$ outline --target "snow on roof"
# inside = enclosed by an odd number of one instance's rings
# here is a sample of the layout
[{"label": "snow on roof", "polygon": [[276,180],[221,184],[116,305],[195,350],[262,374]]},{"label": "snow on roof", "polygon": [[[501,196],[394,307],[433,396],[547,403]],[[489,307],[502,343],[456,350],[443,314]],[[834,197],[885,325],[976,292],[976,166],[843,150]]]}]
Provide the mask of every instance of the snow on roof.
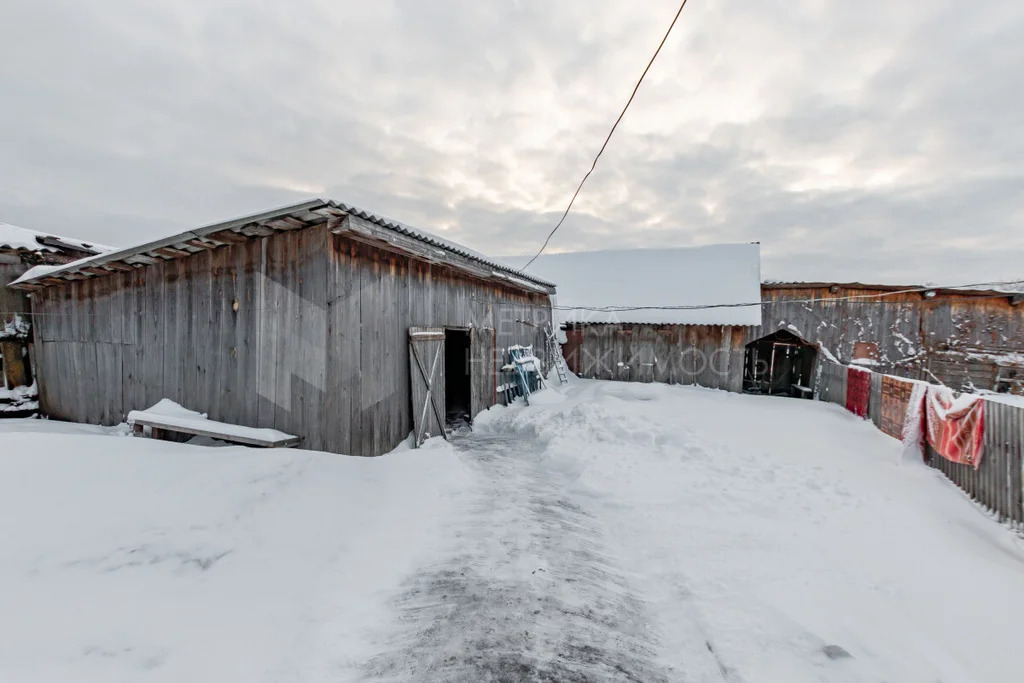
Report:
[{"label": "snow on roof", "polygon": [[40,264],[32,267],[25,271],[22,275],[8,284],[11,285],[17,285],[25,281],[33,280],[38,278],[47,276],[63,267],[59,264]]},{"label": "snow on roof", "polygon": [[683,248],[612,250],[541,255],[527,271],[558,283],[555,313],[560,322],[680,324],[689,325],[759,325],[761,321],[760,290],[760,244],[723,244]]},{"label": "snow on roof", "polygon": [[23,228],[0,222],[0,249],[17,250],[26,250],[36,252],[44,252],[59,253],[67,249],[79,251],[91,254],[96,254],[111,251],[112,247],[105,246]]}]

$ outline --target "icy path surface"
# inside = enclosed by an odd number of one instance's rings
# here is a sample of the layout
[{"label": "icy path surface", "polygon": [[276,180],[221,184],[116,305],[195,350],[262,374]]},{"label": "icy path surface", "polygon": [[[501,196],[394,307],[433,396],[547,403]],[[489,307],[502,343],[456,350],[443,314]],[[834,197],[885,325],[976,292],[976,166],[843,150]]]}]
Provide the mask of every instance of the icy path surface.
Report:
[{"label": "icy path surface", "polygon": [[474,469],[480,484],[467,500],[453,534],[449,558],[412,576],[398,599],[399,619],[391,640],[392,650],[373,659],[366,672],[366,681],[444,681],[471,683],[486,681],[630,681],[651,682],[681,680],[655,662],[661,644],[651,629],[646,606],[606,546],[603,529],[593,515],[566,495],[567,477],[544,467],[534,439],[462,434],[452,439],[458,454]]},{"label": "icy path surface", "polygon": [[679,681],[1019,681],[1019,623],[1024,610],[1024,545],[1021,538],[990,520],[939,474],[918,461],[900,461],[900,444],[837,406],[808,401],[754,397],[688,387],[578,381],[554,394],[540,395],[531,407],[496,408],[477,419],[476,434],[519,438],[538,451],[537,477],[557,485],[558,497],[583,510],[604,541],[601,560],[628,578],[629,592],[647,619],[644,643],[656,649],[647,666]]}]

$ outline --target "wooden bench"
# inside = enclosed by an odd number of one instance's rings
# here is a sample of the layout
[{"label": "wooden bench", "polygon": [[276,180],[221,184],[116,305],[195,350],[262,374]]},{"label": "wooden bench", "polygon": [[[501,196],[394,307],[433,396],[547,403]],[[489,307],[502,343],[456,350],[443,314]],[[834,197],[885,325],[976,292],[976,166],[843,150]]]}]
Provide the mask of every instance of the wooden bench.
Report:
[{"label": "wooden bench", "polygon": [[284,434],[275,430],[246,427],[208,420],[201,420],[143,413],[130,415],[130,422],[136,435],[142,436],[146,427],[151,429],[151,438],[165,439],[168,433],[175,433],[196,436],[204,436],[220,440],[251,446],[271,448],[293,447],[301,441],[300,437]]}]

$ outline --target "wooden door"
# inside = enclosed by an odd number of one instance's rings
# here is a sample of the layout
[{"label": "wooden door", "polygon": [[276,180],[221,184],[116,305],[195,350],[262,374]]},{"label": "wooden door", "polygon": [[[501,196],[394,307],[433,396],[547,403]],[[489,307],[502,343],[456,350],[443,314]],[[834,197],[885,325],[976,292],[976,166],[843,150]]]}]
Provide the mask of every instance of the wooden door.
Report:
[{"label": "wooden door", "polygon": [[445,436],[445,379],[444,375],[445,355],[445,336],[443,328],[409,327],[410,372],[414,435],[414,444],[417,448],[428,438],[435,436]]},{"label": "wooden door", "polygon": [[569,327],[565,332],[567,341],[562,347],[563,353],[568,369],[575,374],[582,376],[581,358],[580,358],[584,337],[584,332],[582,328],[575,328]]},{"label": "wooden door", "polygon": [[475,328],[471,329],[470,348],[471,410],[471,418],[475,418],[477,414],[496,403],[497,376],[496,331],[491,328]]}]

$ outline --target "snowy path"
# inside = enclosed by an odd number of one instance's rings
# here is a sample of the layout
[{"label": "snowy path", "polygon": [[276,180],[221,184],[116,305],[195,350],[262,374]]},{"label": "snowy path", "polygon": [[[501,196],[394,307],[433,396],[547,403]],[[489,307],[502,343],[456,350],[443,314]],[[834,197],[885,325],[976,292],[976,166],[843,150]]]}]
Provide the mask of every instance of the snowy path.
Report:
[{"label": "snowy path", "polygon": [[372,660],[366,680],[479,682],[484,681],[631,681],[652,682],[678,680],[653,662],[660,645],[651,631],[646,606],[606,548],[603,531],[594,516],[566,496],[567,478],[542,467],[537,444],[532,440],[515,441],[512,437],[464,434],[453,439],[458,454],[472,467],[480,483],[463,509],[464,515],[454,531],[450,558],[413,576],[399,600],[401,616],[393,650]]},{"label": "snowy path", "polygon": [[1017,625],[1024,610],[1024,540],[991,521],[946,480],[918,460],[900,461],[900,444],[837,406],[809,401],[752,397],[690,387],[579,381],[529,408],[494,409],[477,421],[477,433],[525,438],[540,445],[542,478],[558,475],[564,496],[592,513],[606,540],[605,553],[630,580],[631,589],[648,607],[650,642],[659,644],[652,661],[674,681],[980,681],[1019,681]]},{"label": "snowy path", "polygon": [[1008,683],[1020,680],[1018,626],[1024,611],[1024,540],[990,520],[935,470],[899,458],[900,444],[835,405],[737,395],[690,387],[575,381],[570,387],[537,395],[531,407],[492,408],[449,444],[433,439],[424,448],[367,460],[306,451],[209,448],[117,436],[116,430],[26,420],[0,421],[0,680],[176,682],[186,680],[421,682],[815,682]]}]

